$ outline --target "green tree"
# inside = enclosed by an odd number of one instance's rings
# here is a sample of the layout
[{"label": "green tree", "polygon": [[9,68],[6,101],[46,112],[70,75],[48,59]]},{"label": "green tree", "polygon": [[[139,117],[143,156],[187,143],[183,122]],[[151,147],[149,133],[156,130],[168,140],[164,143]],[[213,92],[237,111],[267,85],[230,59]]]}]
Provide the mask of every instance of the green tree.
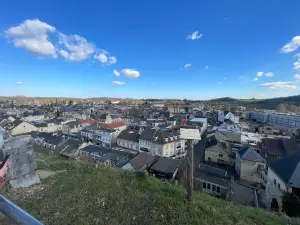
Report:
[{"label": "green tree", "polygon": [[282,206],[283,210],[288,216],[293,217],[299,217],[300,215],[300,201],[299,197],[298,197],[293,193],[286,192],[283,194],[282,201]]}]

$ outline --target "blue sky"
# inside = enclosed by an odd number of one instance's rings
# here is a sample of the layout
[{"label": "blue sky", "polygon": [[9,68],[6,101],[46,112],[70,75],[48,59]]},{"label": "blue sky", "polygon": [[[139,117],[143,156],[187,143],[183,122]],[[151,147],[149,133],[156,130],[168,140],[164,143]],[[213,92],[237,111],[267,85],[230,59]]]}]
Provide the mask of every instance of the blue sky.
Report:
[{"label": "blue sky", "polygon": [[2,0],[0,11],[0,80],[1,86],[0,95],[92,97],[100,96],[144,98],[172,98],[209,99],[218,97],[257,98],[264,98],[299,94],[300,82],[300,34],[300,0],[282,1],[259,0],[245,1],[235,0],[229,1],[217,0],[203,1],[139,1],[110,0],[104,1],[59,1],[53,0],[35,1]]}]

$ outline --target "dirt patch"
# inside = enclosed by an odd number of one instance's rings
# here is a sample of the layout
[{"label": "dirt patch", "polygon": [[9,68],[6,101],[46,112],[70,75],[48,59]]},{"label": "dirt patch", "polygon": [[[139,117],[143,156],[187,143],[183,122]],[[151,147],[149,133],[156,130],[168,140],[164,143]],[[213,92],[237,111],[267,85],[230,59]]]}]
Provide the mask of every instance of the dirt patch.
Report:
[{"label": "dirt patch", "polygon": [[42,170],[38,170],[37,172],[40,179],[45,179],[49,177],[50,176],[52,176],[56,174],[56,172],[52,171]]}]

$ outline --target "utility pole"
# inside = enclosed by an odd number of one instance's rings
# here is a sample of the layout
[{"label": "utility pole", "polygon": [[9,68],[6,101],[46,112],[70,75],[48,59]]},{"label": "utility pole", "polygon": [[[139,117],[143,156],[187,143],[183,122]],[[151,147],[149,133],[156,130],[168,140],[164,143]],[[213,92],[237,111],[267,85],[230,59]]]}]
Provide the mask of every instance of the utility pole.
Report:
[{"label": "utility pole", "polygon": [[198,126],[192,125],[189,125],[185,126],[181,126],[180,129],[180,136],[181,138],[186,140],[187,148],[186,164],[187,186],[187,198],[188,202],[192,202],[193,185],[193,181],[194,161],[194,149],[193,151],[194,145],[194,140],[201,140],[201,137],[200,132]]},{"label": "utility pole", "polygon": [[187,199],[190,203],[192,201],[193,183],[193,169],[194,165],[193,160],[194,156],[193,158],[194,153],[193,148],[193,141],[192,139],[188,139],[187,142],[187,158],[186,163],[187,161],[186,169],[187,167]]}]

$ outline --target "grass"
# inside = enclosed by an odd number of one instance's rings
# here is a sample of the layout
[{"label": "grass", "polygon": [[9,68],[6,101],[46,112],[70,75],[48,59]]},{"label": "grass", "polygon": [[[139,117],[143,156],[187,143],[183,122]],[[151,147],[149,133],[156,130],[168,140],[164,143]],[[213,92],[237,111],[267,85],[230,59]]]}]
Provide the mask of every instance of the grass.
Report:
[{"label": "grass", "polygon": [[218,224],[222,225],[233,224],[249,225],[254,224],[267,224],[271,225],[282,224],[288,224],[284,218],[271,214],[267,213],[262,210],[241,206],[199,193],[194,193],[194,202],[188,207],[185,190],[180,186],[163,182],[151,176],[141,173],[128,172],[116,169],[102,167],[98,168],[94,166],[73,162],[73,166],[54,157],[37,155],[37,164],[39,169],[51,169],[60,170],[67,165],[65,170],[43,181],[44,188],[40,197],[24,200],[16,203],[45,224],[78,224],[82,225],[89,224],[108,224],[112,225],[127,224],[176,224],[180,225],[189,224]]}]

